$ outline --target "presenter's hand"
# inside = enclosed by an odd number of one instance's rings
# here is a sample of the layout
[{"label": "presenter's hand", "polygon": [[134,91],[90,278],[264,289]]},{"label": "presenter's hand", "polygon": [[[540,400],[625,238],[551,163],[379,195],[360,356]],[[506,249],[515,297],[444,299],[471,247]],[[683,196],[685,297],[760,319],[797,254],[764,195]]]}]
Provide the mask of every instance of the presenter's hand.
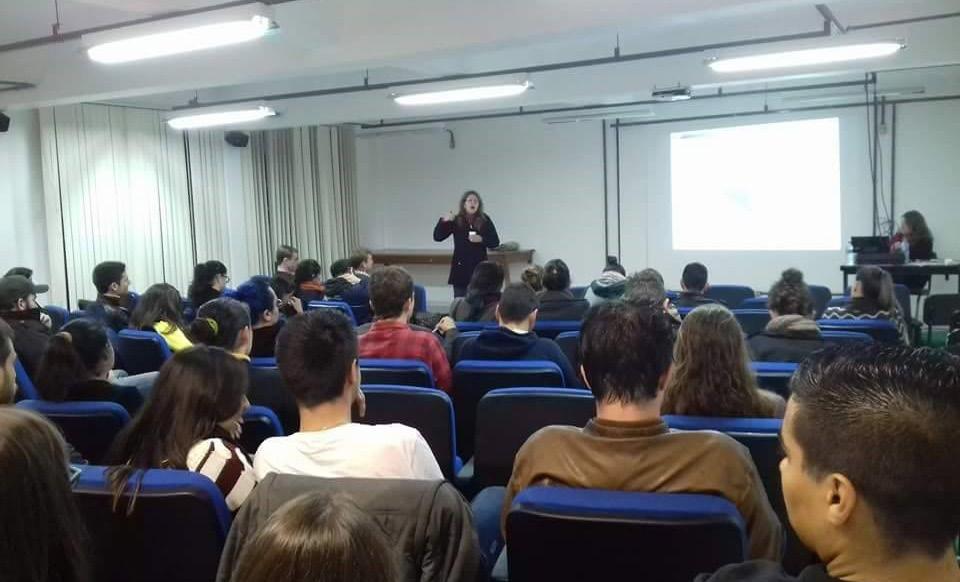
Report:
[{"label": "presenter's hand", "polygon": [[479,235],[473,234],[475,235],[470,235],[468,238],[470,242],[475,243],[482,243],[483,241],[483,237]]},{"label": "presenter's hand", "polygon": [[441,221],[447,222],[451,222],[455,220],[455,214],[452,212],[450,212],[446,215],[441,217]]}]

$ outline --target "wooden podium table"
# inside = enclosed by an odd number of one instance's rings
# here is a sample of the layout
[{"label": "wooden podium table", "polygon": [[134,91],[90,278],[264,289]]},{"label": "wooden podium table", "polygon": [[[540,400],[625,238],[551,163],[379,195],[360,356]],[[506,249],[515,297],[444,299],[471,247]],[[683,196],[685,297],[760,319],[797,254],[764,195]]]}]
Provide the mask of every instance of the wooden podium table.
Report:
[{"label": "wooden podium table", "polygon": [[[422,265],[449,266],[452,260],[453,250],[399,249],[379,249],[371,251],[377,264],[390,265]],[[495,261],[503,266],[506,284],[510,282],[510,264],[531,264],[534,251],[533,249],[521,249],[516,251],[489,251],[489,260]]]}]

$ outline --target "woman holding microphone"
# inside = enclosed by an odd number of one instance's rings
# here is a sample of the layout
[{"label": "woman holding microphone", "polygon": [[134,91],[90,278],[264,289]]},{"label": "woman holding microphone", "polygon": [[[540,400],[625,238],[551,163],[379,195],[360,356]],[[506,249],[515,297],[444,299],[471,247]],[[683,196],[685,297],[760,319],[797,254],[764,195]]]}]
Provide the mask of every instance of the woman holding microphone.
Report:
[{"label": "woman holding microphone", "polygon": [[466,291],[475,267],[488,258],[487,250],[499,246],[500,242],[495,226],[489,216],[484,213],[482,200],[477,192],[472,190],[464,193],[460,201],[458,214],[451,213],[439,220],[434,230],[434,241],[441,242],[454,235],[454,251],[448,283],[454,286],[454,297],[462,297],[466,295]]}]

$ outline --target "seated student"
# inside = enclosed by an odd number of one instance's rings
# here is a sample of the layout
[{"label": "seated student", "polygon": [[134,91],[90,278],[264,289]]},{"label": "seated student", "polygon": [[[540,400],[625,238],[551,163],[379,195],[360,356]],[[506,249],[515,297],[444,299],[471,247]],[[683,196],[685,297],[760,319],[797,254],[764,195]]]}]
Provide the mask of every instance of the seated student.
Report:
[{"label": "seated student", "polygon": [[[209,346],[225,349],[241,360],[250,362],[249,354],[253,343],[253,334],[249,309],[246,304],[231,298],[222,297],[206,303],[201,307],[190,329],[191,335],[196,342]],[[265,368],[250,366],[248,370],[249,386],[247,397],[251,404],[268,407],[276,413],[286,434],[291,434],[297,431],[299,426],[299,414],[295,399],[285,388],[278,370],[274,368]]]},{"label": "seated student", "polygon": [[171,351],[176,352],[192,347],[192,342],[184,332],[186,326],[183,321],[181,296],[178,290],[170,285],[162,283],[153,285],[141,296],[136,307],[130,317],[130,327],[134,329],[154,331],[163,337]]},{"label": "seated student", "polygon": [[887,582],[960,581],[954,541],[960,528],[960,473],[957,469],[955,449],[960,423],[960,371],[954,358],[940,351],[877,344],[869,346],[830,347],[804,361],[792,380],[792,392],[780,437],[786,455],[780,466],[786,510],[798,538],[824,562],[807,568],[796,578],[786,575],[777,563],[755,562],[726,566],[712,576],[704,575],[697,580],[715,582],[830,582],[881,581]]},{"label": "seated student", "polygon": [[378,523],[360,508],[345,494],[331,495],[322,491],[302,495],[282,505],[249,543],[249,547],[258,550],[243,553],[232,581],[237,582],[273,582],[281,578],[286,582],[397,582],[398,578],[398,558]]},{"label": "seated student", "polygon": [[270,279],[265,276],[255,276],[238,287],[230,296],[235,299],[247,305],[253,325],[253,341],[250,353],[250,357],[273,357],[275,353],[276,338],[282,327],[279,309],[279,300],[270,285]]},{"label": "seated student", "polygon": [[626,280],[625,285],[623,299],[627,301],[643,303],[653,303],[661,306],[671,318],[675,326],[680,326],[681,318],[678,311],[669,298],[666,291],[662,275],[656,269],[648,268],[640,272],[631,274]]},{"label": "seated student", "polygon": [[532,265],[525,268],[521,275],[521,281],[530,287],[534,292],[538,293],[544,290],[543,284],[544,268],[539,265]]},{"label": "seated student", "polygon": [[695,262],[686,265],[682,273],[681,286],[681,292],[678,299],[673,302],[679,308],[694,308],[704,304],[718,303],[712,299],[708,298],[704,295],[709,288],[708,279],[708,270],[702,263]]},{"label": "seated student", "polygon": [[496,314],[500,327],[495,330],[485,330],[476,338],[466,341],[460,350],[460,360],[545,360],[554,362],[561,368],[567,386],[579,386],[579,378],[567,358],[554,341],[539,337],[532,331],[538,316],[538,302],[536,294],[526,284],[517,283],[506,286],[497,308]]},{"label": "seated student", "polygon": [[477,265],[471,277],[466,296],[455,298],[450,309],[450,315],[455,321],[476,322],[496,321],[496,308],[499,301],[504,280],[504,273],[503,268],[499,263],[492,261],[483,261]]},{"label": "seated student", "polygon": [[302,305],[307,306],[312,301],[319,301],[325,299],[326,289],[322,277],[322,271],[320,265],[316,260],[311,259],[307,259],[300,262],[295,275],[296,296],[300,299]]},{"label": "seated student", "polygon": [[211,260],[195,265],[193,279],[188,289],[188,297],[194,311],[208,301],[220,297],[230,280],[227,274],[227,268],[221,261]]},{"label": "seated student", "polygon": [[351,305],[365,305],[369,303],[368,277],[360,278],[353,272],[349,259],[341,259],[334,262],[331,268],[332,279],[327,280],[325,284],[327,297],[330,299],[343,301]]},{"label": "seated student", "polygon": [[408,325],[414,309],[414,283],[408,272],[401,267],[392,266],[376,269],[370,277],[371,304],[375,319],[368,332],[359,337],[359,353],[362,358],[411,359],[423,361],[431,368],[438,388],[450,392],[452,385],[452,375],[449,363],[440,340],[432,333],[410,329]]},{"label": "seated student", "polygon": [[100,316],[111,329],[118,332],[129,327],[130,314],[134,307],[129,291],[130,281],[127,275],[125,263],[115,261],[107,261],[97,264],[93,271],[93,283],[98,293],[96,300],[96,315]]},{"label": "seated student", "polygon": [[351,409],[356,405],[362,418],[365,412],[365,402],[360,386],[357,340],[351,322],[337,310],[316,310],[291,319],[278,337],[277,352],[278,365],[286,386],[295,395],[300,411],[300,431],[290,436],[269,438],[262,443],[254,459],[255,472],[261,478],[271,472],[326,477],[388,478],[442,480],[442,472],[429,446],[417,430],[400,424],[368,425],[352,422]]},{"label": "seated student", "polygon": [[361,279],[368,278],[374,267],[374,258],[369,249],[363,248],[357,248],[351,255],[349,259],[352,272]]},{"label": "seated student", "polygon": [[725,434],[707,431],[671,432],[661,417],[660,410],[670,372],[674,326],[660,304],[650,303],[612,302],[593,307],[584,319],[579,346],[583,377],[596,398],[597,415],[584,428],[549,426],[532,435],[518,452],[502,508],[503,524],[516,495],[528,486],[551,485],[644,492],[705,493],[723,496],[736,505],[747,526],[750,557],[779,559],[783,539],[781,526],[768,500],[749,451]]},{"label": "seated student", "polygon": [[699,306],[685,317],[680,328],[675,348],[672,373],[666,388],[662,410],[664,414],[713,417],[782,417],[786,404],[782,397],[769,391],[759,389],[754,375],[750,368],[748,352],[741,327],[732,313],[722,305]]},{"label": "seated student", "polygon": [[188,470],[200,473],[211,479],[224,494],[228,508],[235,512],[253,489],[257,480],[247,456],[237,443],[242,431],[242,417],[249,404],[245,395],[247,388],[247,365],[220,348],[197,346],[178,353],[162,367],[150,396],[138,414],[117,437],[108,456],[107,479],[117,501],[131,479],[137,479],[138,470],[162,468]]},{"label": "seated student", "polygon": [[91,553],[85,525],[77,508],[71,488],[71,481],[74,477],[65,451],[67,447],[58,429],[42,417],[32,412],[12,407],[1,407],[0,412],[0,469],[5,474],[0,492],[0,570],[3,581],[91,582],[90,571]]},{"label": "seated student", "polygon": [[803,278],[803,273],[795,269],[788,269],[782,273],[781,278],[771,287],[768,297],[768,308],[771,318],[764,331],[753,335],[749,338],[748,343],[753,360],[764,362],[800,362],[811,353],[824,347],[822,336],[816,322],[812,319],[815,308],[815,304],[809,289]]},{"label": "seated student", "polygon": [[584,299],[575,298],[570,290],[571,275],[568,267],[565,262],[559,259],[555,259],[547,262],[544,268],[543,283],[545,290],[539,297],[539,319],[543,321],[580,321],[591,305]]},{"label": "seated student", "polygon": [[0,406],[13,403],[15,399],[17,388],[17,381],[16,376],[15,363],[17,356],[13,345],[14,331],[4,320],[0,319]]},{"label": "seated student", "polygon": [[625,290],[626,276],[626,271],[615,256],[607,256],[605,265],[600,277],[592,282],[585,294],[585,298],[591,306],[608,301],[618,300],[622,298]]},{"label": "seated student", "polygon": [[292,317],[303,312],[302,301],[295,295],[296,289],[295,284],[290,282],[285,279],[274,277],[270,283],[271,287],[280,303],[279,311],[285,317]]},{"label": "seated student", "polygon": [[276,268],[275,277],[285,279],[291,283],[295,281],[295,276],[299,263],[299,252],[295,247],[285,244],[278,246],[275,255],[275,264]]},{"label": "seated student", "polygon": [[36,300],[36,295],[47,291],[46,287],[32,284],[27,278],[17,275],[0,278],[0,316],[14,331],[14,347],[28,376],[35,377],[39,369],[40,363],[51,335],[51,329],[41,321],[41,310]]},{"label": "seated student", "polygon": [[136,387],[111,384],[110,377],[114,362],[114,352],[104,324],[94,319],[80,318],[69,322],[51,337],[34,381],[35,386],[44,400],[57,402],[68,401],[112,401],[122,405],[133,416],[143,403],[143,397]]},{"label": "seated student", "polygon": [[910,345],[910,335],[900,307],[896,299],[893,281],[891,276],[887,271],[875,266],[863,266],[858,269],[855,283],[851,292],[851,299],[847,305],[840,307],[828,307],[824,314],[822,319],[847,320],[889,320],[895,323],[902,342],[906,345]]},{"label": "seated student", "polygon": [[[34,271],[27,267],[13,267],[7,271],[4,277],[14,276],[18,275],[27,279],[30,283],[34,283],[32,278]],[[48,328],[52,328],[53,323],[48,311],[41,306],[41,322],[45,324]],[[37,287],[50,289],[48,285],[34,285]]]}]

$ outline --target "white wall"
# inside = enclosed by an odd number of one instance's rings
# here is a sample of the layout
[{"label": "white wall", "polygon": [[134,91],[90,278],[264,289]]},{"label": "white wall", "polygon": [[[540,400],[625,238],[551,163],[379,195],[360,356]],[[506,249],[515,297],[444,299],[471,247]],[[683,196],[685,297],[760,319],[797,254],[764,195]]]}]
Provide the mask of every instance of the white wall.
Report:
[{"label": "white wall", "polygon": [[[536,249],[535,262],[542,263],[553,258],[564,258],[571,270],[575,283],[586,284],[598,274],[604,259],[602,135],[600,122],[548,125],[535,118],[511,118],[448,124],[455,134],[456,149],[449,149],[449,134],[442,132],[391,134],[357,138],[357,166],[361,243],[372,248],[411,249],[452,249],[451,241],[439,244],[432,240],[432,229],[440,216],[455,209],[464,190],[475,189],[482,195],[487,211],[497,226],[501,241],[517,241],[522,247]],[[441,303],[453,296],[446,285],[447,269],[414,269],[414,277],[427,285],[431,304]]]},{"label": "white wall", "polygon": [[25,266],[34,269],[34,281],[44,283],[51,281],[47,251],[47,234],[45,221],[38,113],[34,110],[8,112],[11,122],[9,130],[0,134],[0,206],[0,235],[3,239],[0,254],[0,276],[13,266]]}]

